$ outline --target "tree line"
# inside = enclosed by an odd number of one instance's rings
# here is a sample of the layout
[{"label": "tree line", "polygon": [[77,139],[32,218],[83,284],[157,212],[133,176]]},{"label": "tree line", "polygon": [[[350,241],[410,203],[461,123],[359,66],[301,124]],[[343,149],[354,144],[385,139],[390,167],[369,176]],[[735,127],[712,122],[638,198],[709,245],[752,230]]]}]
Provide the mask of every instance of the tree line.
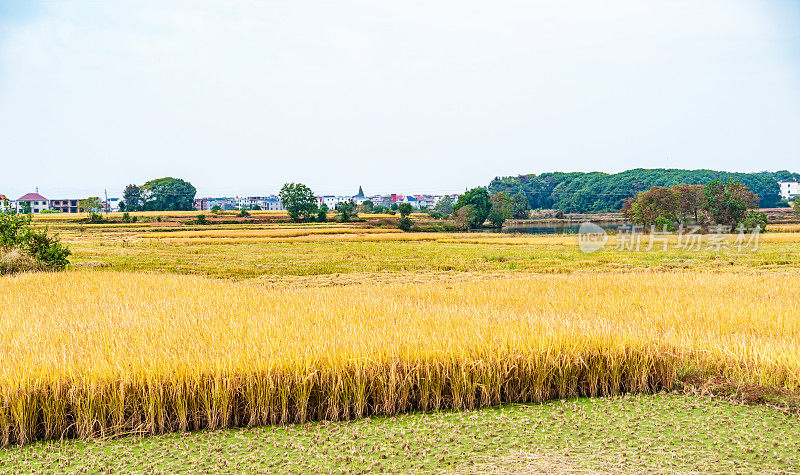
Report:
[{"label": "tree line", "polygon": [[678,185],[705,185],[716,180],[723,182],[734,180],[744,184],[759,197],[759,206],[767,208],[789,205],[781,200],[779,187],[777,181],[800,180],[800,174],[787,171],[747,173],[739,173],[708,170],[658,169],[634,169],[614,174],[598,172],[574,172],[570,173],[558,172],[502,177],[495,177],[487,188],[490,193],[503,192],[513,195],[520,193],[524,195],[532,209],[557,209],[567,213],[613,212],[620,210],[626,200],[654,186],[667,187]]},{"label": "tree line", "polygon": [[179,178],[165,177],[148,181],[140,186],[133,184],[128,185],[123,192],[123,198],[120,204],[120,211],[188,211],[194,209],[194,201],[197,189],[189,182]]},{"label": "tree line", "polygon": [[766,229],[767,218],[765,213],[756,211],[760,197],[745,185],[735,180],[722,181],[715,180],[705,185],[675,185],[671,187],[655,186],[624,201],[622,209],[623,215],[634,224],[655,226],[660,229],[675,230],[678,225],[692,222],[699,225],[708,225],[713,224],[726,226],[732,229],[741,226],[749,230],[758,228],[762,231]]}]

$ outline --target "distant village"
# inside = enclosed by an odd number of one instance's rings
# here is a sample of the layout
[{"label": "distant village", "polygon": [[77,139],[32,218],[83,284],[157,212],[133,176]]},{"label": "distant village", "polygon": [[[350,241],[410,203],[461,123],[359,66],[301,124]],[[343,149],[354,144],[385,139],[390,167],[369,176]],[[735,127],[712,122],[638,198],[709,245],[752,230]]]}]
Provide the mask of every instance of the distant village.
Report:
[{"label": "distant village", "polygon": [[[361,187],[355,195],[316,195],[319,207],[324,204],[330,209],[335,209],[339,203],[351,201],[359,207],[370,201],[372,207],[382,207],[388,209],[407,203],[415,209],[433,209],[443,197],[449,197],[452,202],[457,202],[459,194],[448,194],[440,195],[424,194],[406,195],[393,193],[387,194],[365,195]],[[194,209],[198,211],[256,210],[279,211],[284,210],[283,204],[276,194],[266,196],[206,197],[194,198]],[[63,213],[81,213],[80,204],[81,198],[69,198],[59,197],[52,199],[39,194],[38,189],[34,192],[28,193],[14,200],[0,194],[0,203],[9,202],[12,210],[34,214],[58,212]],[[778,181],[781,199],[790,200],[800,196],[800,181]],[[101,208],[107,212],[120,212],[121,198],[112,197],[100,200]]]},{"label": "distant village", "polygon": [[[394,193],[382,195],[365,195],[363,190],[359,187],[358,193],[352,196],[344,195],[317,195],[318,205],[324,204],[330,209],[335,209],[340,202],[353,201],[357,206],[361,206],[370,201],[373,207],[380,206],[389,209],[404,203],[408,203],[415,209],[433,209],[443,197],[449,197],[453,202],[457,201],[459,194],[434,195],[430,194],[402,195]],[[267,196],[205,197],[194,199],[194,208],[199,211],[225,210],[259,210],[278,211],[285,210],[277,194]],[[8,201],[14,210],[21,212],[29,210],[33,214],[53,212],[68,213],[81,213],[79,202],[84,198],[70,198],[58,197],[54,199],[47,198],[39,193],[37,188],[36,192],[28,193],[15,200],[6,197],[0,193],[0,203]],[[101,198],[100,202],[104,210],[108,212],[119,212],[121,198]]]}]

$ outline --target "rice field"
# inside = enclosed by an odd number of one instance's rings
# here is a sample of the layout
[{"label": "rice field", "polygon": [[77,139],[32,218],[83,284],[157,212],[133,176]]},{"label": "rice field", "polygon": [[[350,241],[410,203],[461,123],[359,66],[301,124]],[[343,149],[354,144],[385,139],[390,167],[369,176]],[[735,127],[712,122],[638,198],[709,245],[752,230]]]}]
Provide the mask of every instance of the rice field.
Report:
[{"label": "rice field", "polygon": [[737,250],[734,236],[726,236],[723,249],[676,249],[674,236],[665,250],[643,238],[639,251],[617,250],[617,236],[611,235],[605,249],[587,255],[579,250],[577,236],[482,233],[404,233],[367,223],[300,225],[262,222],[197,226],[184,222],[154,222],[132,227],[111,223],[76,226],[53,222],[73,251],[73,267],[61,274],[20,274],[0,278],[0,446],[63,438],[101,439],[129,434],[150,435],[168,432],[388,416],[411,411],[462,410],[507,403],[526,403],[585,396],[608,396],[669,390],[684,377],[721,377],[735,383],[800,391],[800,295],[796,289],[800,265],[800,233],[772,232],[761,235],[758,250]]},{"label": "rice field", "polygon": [[794,311],[800,302],[794,282],[759,276],[640,272],[617,275],[562,275],[474,279],[454,285],[445,282],[419,286],[366,284],[323,288],[269,287],[188,276],[83,271],[58,274],[26,274],[5,278],[0,304],[3,315],[0,336],[1,385],[0,442],[5,444],[64,437],[94,438],[117,434],[165,432],[390,415],[411,410],[468,409],[506,402],[539,402],[554,398],[612,395],[627,392],[654,392],[670,388],[679,375],[690,373],[721,375],[739,381],[797,389],[800,385],[800,328]]}]

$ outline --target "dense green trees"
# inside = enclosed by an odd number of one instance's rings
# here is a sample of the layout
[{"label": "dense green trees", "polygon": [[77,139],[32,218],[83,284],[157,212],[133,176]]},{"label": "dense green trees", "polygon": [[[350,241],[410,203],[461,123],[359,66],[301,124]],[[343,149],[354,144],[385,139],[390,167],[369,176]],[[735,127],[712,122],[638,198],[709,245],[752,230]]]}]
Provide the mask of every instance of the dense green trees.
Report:
[{"label": "dense green trees", "polygon": [[514,212],[514,202],[512,198],[508,193],[502,192],[497,192],[492,195],[490,199],[491,205],[490,211],[487,217],[494,227],[501,227],[505,221],[513,216]]},{"label": "dense green trees", "polygon": [[140,186],[132,184],[128,185],[123,192],[124,211],[169,211],[190,210],[194,209],[194,200],[196,193],[195,187],[185,180],[169,177],[165,177],[149,181]]},{"label": "dense green trees", "polygon": [[143,203],[142,196],[142,192],[141,188],[134,184],[130,184],[123,190],[123,202],[120,204],[124,211],[133,212],[142,210]]},{"label": "dense green trees", "polygon": [[168,177],[148,181],[140,187],[142,191],[144,204],[143,209],[147,211],[163,211],[190,210],[194,209],[194,200],[196,193],[195,187],[185,180]]},{"label": "dense green trees", "polygon": [[458,200],[453,209],[456,212],[463,207],[472,206],[474,213],[469,213],[472,219],[468,227],[479,227],[485,222],[490,212],[492,205],[489,193],[485,188],[474,188],[459,196]]},{"label": "dense green trees", "polygon": [[724,183],[716,179],[705,186],[705,210],[708,214],[712,222],[735,227],[745,219],[748,210],[758,206],[759,198],[754,192],[741,183],[731,180]]},{"label": "dense green trees", "polygon": [[435,210],[445,216],[449,216],[453,211],[453,204],[452,199],[448,196],[443,196],[437,203],[434,207]]},{"label": "dense green trees", "polygon": [[699,185],[677,185],[670,187],[655,186],[624,201],[622,209],[624,216],[635,224],[664,226],[671,228],[680,223],[694,222],[700,224],[719,224],[734,227],[742,224],[749,228],[756,226],[766,227],[766,214],[753,211],[759,200],[758,196],[743,184],[734,180],[723,181],[715,180],[703,186]]},{"label": "dense green trees", "polygon": [[745,185],[760,197],[760,207],[775,207],[780,201],[779,188],[776,180],[800,180],[800,174],[786,171],[749,173],[737,173],[707,170],[653,169],[634,169],[615,174],[595,172],[587,173],[579,172],[567,173],[559,172],[496,178],[491,183],[488,188],[490,193],[505,192],[510,194],[521,193],[526,197],[531,208],[553,208],[568,212],[612,212],[620,209],[625,199],[632,197],[655,186],[670,187],[677,185],[704,185],[715,180],[727,181],[733,179]]},{"label": "dense green trees", "polygon": [[279,197],[283,206],[287,211],[290,217],[294,221],[311,221],[313,214],[317,212],[317,200],[311,189],[302,183],[288,183],[283,185],[279,193]]}]

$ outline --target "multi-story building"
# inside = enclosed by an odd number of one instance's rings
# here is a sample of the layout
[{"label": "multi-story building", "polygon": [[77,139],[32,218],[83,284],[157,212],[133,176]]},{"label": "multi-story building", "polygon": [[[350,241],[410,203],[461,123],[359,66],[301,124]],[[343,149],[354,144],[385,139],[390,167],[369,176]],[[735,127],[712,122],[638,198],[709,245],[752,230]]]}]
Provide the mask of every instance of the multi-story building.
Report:
[{"label": "multi-story building", "polygon": [[284,209],[284,208],[280,200],[276,197],[269,197],[263,200],[262,200],[260,205],[263,210],[274,211],[279,211]]},{"label": "multi-story building", "polygon": [[339,203],[348,199],[348,198],[340,196],[330,195],[325,195],[321,196],[317,196],[318,206],[325,204],[328,208],[328,209],[334,210]]},{"label": "multi-story building", "polygon": [[368,198],[372,202],[374,206],[381,206],[387,208],[389,208],[392,204],[390,196],[375,195]]},{"label": "multi-story building", "polygon": [[79,213],[79,199],[56,199],[54,200],[50,200],[49,209],[63,213]]},{"label": "multi-story building", "polygon": [[800,195],[800,182],[792,181],[779,181],[780,193],[781,197],[788,200],[792,199]]},{"label": "multi-story building", "polygon": [[103,201],[102,203],[104,211],[109,212],[119,212],[121,199],[112,197],[107,199],[107,201]]},{"label": "multi-story building", "polygon": [[193,202],[193,206],[195,210],[200,211],[209,211],[208,202],[209,202],[209,198],[195,198]]},{"label": "multi-story building", "polygon": [[15,205],[17,212],[24,212],[29,205],[31,214],[37,214],[44,210],[49,210],[49,203],[47,199],[37,193],[28,193],[16,200]]},{"label": "multi-story building", "polygon": [[434,207],[435,201],[433,195],[416,195],[415,198],[417,199],[418,205],[420,209],[429,209]]},{"label": "multi-story building", "polygon": [[231,198],[206,198],[208,210],[218,207],[222,210],[231,210],[235,209],[237,204],[235,199]]}]

